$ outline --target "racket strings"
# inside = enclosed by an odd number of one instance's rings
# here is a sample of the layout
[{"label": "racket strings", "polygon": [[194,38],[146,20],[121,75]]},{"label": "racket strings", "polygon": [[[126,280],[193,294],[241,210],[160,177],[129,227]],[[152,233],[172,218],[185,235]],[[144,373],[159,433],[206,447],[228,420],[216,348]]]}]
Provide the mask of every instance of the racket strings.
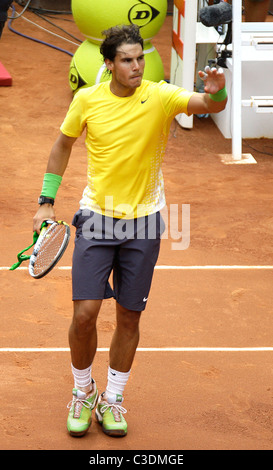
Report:
[{"label": "racket strings", "polygon": [[59,252],[62,247],[64,241],[64,237],[66,230],[64,225],[51,226],[51,230],[48,230],[43,239],[38,251],[34,266],[34,274],[36,275],[44,271],[48,266],[52,264],[52,262],[57,256]]}]

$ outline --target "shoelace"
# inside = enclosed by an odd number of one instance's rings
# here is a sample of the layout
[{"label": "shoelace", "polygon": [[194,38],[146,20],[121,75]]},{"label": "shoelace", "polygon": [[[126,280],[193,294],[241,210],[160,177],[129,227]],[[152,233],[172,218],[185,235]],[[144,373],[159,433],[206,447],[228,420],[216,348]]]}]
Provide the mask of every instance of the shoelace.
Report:
[{"label": "shoelace", "polygon": [[71,409],[73,406],[74,404],[74,417],[76,418],[80,416],[80,414],[82,407],[83,406],[90,409],[92,408],[92,403],[85,399],[81,399],[77,397],[73,397],[73,399],[68,403],[67,408]]},{"label": "shoelace", "polygon": [[115,421],[121,421],[120,417],[120,413],[123,414],[127,413],[127,410],[123,407],[121,405],[115,404],[111,404],[107,403],[103,405],[102,404],[101,410],[100,410],[102,414],[105,413],[106,410],[110,408],[110,410],[113,414]]}]

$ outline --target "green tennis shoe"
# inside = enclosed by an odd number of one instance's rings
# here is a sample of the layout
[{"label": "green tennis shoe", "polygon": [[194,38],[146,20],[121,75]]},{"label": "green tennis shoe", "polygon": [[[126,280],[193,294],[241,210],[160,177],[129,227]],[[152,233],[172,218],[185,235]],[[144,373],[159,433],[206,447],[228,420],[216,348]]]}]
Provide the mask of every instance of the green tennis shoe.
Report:
[{"label": "green tennis shoe", "polygon": [[88,430],[91,424],[92,420],[92,411],[96,405],[98,396],[98,392],[95,381],[92,378],[93,387],[91,393],[85,393],[75,388],[73,390],[73,398],[67,406],[69,408],[69,412],[67,422],[67,428],[71,436],[83,436]]},{"label": "green tennis shoe", "polygon": [[99,397],[98,403],[95,414],[98,422],[102,425],[102,429],[107,435],[112,436],[125,436],[127,433],[127,423],[123,415],[128,411],[120,405],[123,401],[122,395],[116,395],[116,401],[113,403],[109,403],[106,399],[104,393]]}]

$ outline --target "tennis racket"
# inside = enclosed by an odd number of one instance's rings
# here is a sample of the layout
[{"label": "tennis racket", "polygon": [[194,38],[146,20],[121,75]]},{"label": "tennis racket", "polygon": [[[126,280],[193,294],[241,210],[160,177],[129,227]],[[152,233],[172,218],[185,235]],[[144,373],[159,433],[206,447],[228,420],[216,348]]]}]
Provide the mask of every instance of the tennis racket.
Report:
[{"label": "tennis racket", "polygon": [[53,269],[64,253],[68,245],[70,237],[70,230],[69,225],[62,221],[54,221],[48,220],[43,225],[39,236],[36,242],[32,253],[29,259],[29,272],[32,277],[37,279],[44,276]]}]

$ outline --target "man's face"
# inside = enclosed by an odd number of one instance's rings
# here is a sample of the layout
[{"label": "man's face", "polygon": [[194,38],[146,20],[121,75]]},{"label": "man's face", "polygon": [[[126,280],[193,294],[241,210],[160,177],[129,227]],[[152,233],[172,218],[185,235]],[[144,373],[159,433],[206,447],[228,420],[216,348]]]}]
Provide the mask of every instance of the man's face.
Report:
[{"label": "man's face", "polygon": [[137,44],[123,44],[118,47],[114,61],[106,60],[106,66],[112,73],[112,80],[111,87],[112,91],[120,96],[129,96],[134,93],[135,89],[141,85],[145,64],[144,54],[141,46],[138,42]]}]

